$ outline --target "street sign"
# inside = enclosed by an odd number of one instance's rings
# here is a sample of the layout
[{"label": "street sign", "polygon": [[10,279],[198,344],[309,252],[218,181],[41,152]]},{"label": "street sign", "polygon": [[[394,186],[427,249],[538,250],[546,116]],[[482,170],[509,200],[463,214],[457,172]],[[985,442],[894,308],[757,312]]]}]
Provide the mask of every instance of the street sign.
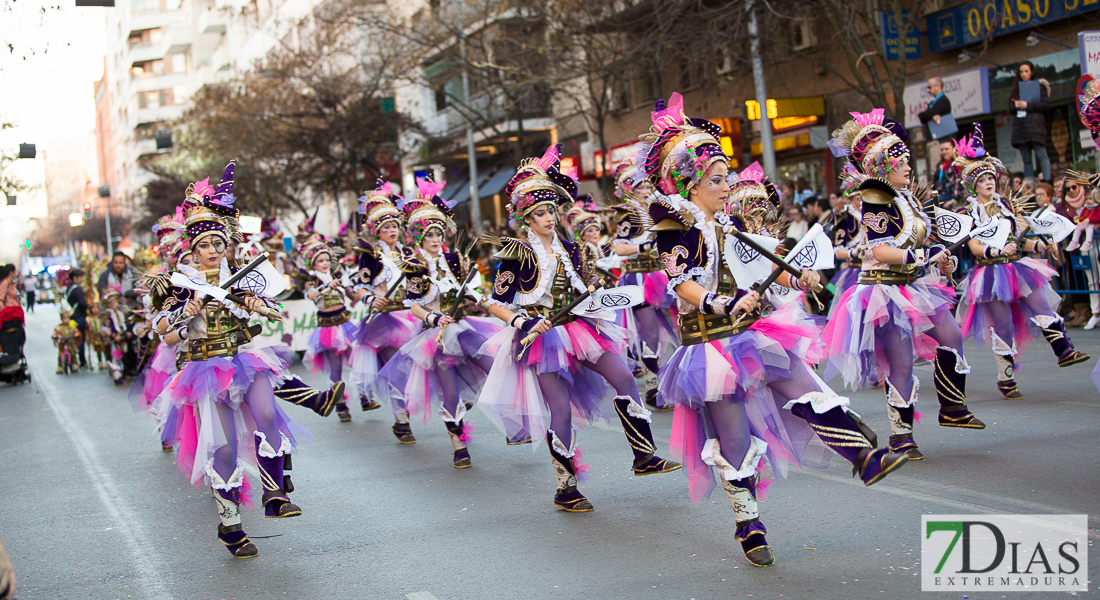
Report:
[{"label": "street sign", "polygon": [[[911,25],[904,40],[900,39],[897,20],[892,12],[880,11],[880,27],[884,54],[888,60],[898,60],[900,53],[899,48],[904,51],[906,59],[916,59],[921,57],[919,32],[915,24]],[[911,11],[906,9],[901,11],[903,21],[909,21]]]},{"label": "street sign", "polygon": [[929,52],[936,53],[981,42],[988,37],[996,37],[1094,11],[1100,8],[1100,3],[1079,0],[1020,2],[1012,2],[997,0],[983,0],[972,2],[933,13],[926,17],[926,27],[928,34]]}]

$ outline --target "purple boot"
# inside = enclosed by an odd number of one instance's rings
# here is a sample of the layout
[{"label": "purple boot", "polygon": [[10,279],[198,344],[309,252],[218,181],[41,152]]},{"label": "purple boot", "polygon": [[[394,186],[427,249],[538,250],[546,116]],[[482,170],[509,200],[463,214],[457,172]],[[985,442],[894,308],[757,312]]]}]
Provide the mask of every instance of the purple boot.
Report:
[{"label": "purple boot", "polygon": [[735,539],[740,542],[746,558],[752,565],[762,567],[771,566],[775,561],[774,554],[766,539],[766,528],[759,518],[759,512],[756,494],[756,484],[754,476],[740,479],[723,481],[723,489],[735,514],[736,524]]},{"label": "purple boot", "polygon": [[574,430],[570,445],[567,449],[554,432],[550,429],[547,434],[547,441],[558,485],[553,502],[555,506],[569,512],[590,512],[594,510],[593,506],[577,488],[577,480],[574,459],[576,438],[576,434]]},{"label": "purple boot", "polygon": [[1067,334],[1064,323],[1061,317],[1040,315],[1032,319],[1040,328],[1044,337],[1048,342],[1057,358],[1059,367],[1066,367],[1089,360],[1090,356],[1075,349]]},{"label": "purple boot", "polygon": [[258,465],[264,490],[262,501],[265,511],[265,518],[288,518],[302,515],[302,510],[289,500],[288,492],[285,488],[284,467],[284,460],[290,449],[289,439],[284,435],[280,434],[281,442],[277,452],[268,442],[265,435],[260,432],[255,432],[256,437]]},{"label": "purple boot", "polygon": [[629,396],[615,396],[614,405],[635,458],[632,467],[635,476],[640,476],[670,472],[680,469],[682,465],[676,461],[665,459],[655,455],[656,449],[651,430],[651,413],[638,402]]},{"label": "purple boot", "polygon": [[905,452],[895,453],[889,448],[877,448],[877,436],[862,420],[858,415],[847,410],[842,406],[836,406],[820,414],[816,413],[811,402],[792,404],[791,409],[793,414],[807,421],[821,440],[853,465],[853,475],[858,475],[867,487],[872,485],[889,473],[898,469],[910,459]]}]

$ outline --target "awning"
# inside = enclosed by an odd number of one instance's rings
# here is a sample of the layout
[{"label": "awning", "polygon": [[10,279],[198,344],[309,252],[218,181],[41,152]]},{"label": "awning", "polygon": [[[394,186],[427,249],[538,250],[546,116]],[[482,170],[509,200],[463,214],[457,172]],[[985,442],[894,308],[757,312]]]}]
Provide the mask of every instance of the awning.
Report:
[{"label": "awning", "polygon": [[515,173],[515,169],[505,166],[501,166],[479,189],[479,197],[483,199],[499,193],[512,177]]},{"label": "awning", "polygon": [[440,193],[440,197],[446,200],[451,200],[453,195],[454,197],[462,187],[466,187],[468,190],[468,179],[465,177],[459,177],[452,180],[448,181],[443,189]]},{"label": "awning", "polygon": [[[454,192],[454,197],[447,199],[457,204],[461,204],[469,199],[469,180],[464,178],[465,184],[463,185]],[[479,169],[476,181],[479,185],[487,180],[489,176],[489,170],[485,169]]]}]

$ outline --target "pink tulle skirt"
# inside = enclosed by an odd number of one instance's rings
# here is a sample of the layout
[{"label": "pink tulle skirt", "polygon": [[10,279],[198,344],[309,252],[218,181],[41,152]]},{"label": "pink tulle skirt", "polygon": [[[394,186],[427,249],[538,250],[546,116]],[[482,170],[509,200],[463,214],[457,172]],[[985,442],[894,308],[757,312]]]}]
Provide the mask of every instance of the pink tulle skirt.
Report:
[{"label": "pink tulle skirt", "polygon": [[462,402],[476,402],[488,373],[469,357],[475,356],[488,339],[503,329],[503,323],[496,318],[467,317],[444,328],[441,341],[436,342],[441,328],[436,327],[423,331],[408,341],[380,371],[378,379],[403,392],[406,411],[413,416],[422,415],[426,424],[439,409],[444,399],[444,377]]},{"label": "pink tulle skirt", "polygon": [[828,464],[828,450],[814,435],[809,425],[782,407],[791,399],[782,397],[772,391],[768,384],[790,380],[797,365],[816,362],[824,358],[824,348],[820,341],[820,329],[803,308],[800,301],[787,303],[768,317],[752,324],[748,330],[735,336],[705,343],[679,347],[663,368],[659,376],[658,402],[675,405],[669,452],[683,464],[689,480],[689,495],[697,503],[713,490],[715,478],[713,468],[702,461],[701,456],[706,439],[716,437],[706,404],[713,402],[738,402],[746,405],[751,434],[768,443],[767,457],[774,473],[784,476],[790,464],[822,467]]},{"label": "pink tulle skirt", "polygon": [[993,319],[989,306],[990,302],[1003,302],[1010,307],[1012,336],[1021,353],[1033,338],[1042,336],[1037,325],[1030,319],[1037,315],[1021,299],[1035,293],[1044,294],[1053,314],[1057,314],[1060,298],[1048,283],[1058,272],[1046,263],[1030,258],[1023,258],[1016,262],[974,268],[960,284],[962,295],[957,309],[956,316],[964,335],[972,336],[976,344],[980,347],[991,343],[990,333],[993,327]]},{"label": "pink tulle skirt", "polygon": [[422,328],[422,322],[408,310],[378,314],[369,322],[365,319],[359,324],[355,334],[350,358],[351,376],[358,385],[360,390],[365,392],[375,400],[381,402],[390,402],[390,389],[378,380],[378,375],[385,363],[379,352],[385,349],[398,350],[414,336]]},{"label": "pink tulle skirt", "polygon": [[607,402],[614,395],[613,390],[603,377],[587,368],[582,361],[595,362],[605,353],[622,354],[626,331],[614,323],[579,319],[561,326],[557,326],[535,339],[522,362],[516,360],[521,348],[521,340],[528,335],[518,328],[506,327],[485,342],[478,354],[494,357],[493,366],[483,386],[478,403],[487,416],[510,439],[528,434],[536,441],[544,439],[549,425],[549,410],[538,381],[538,374],[555,373],[565,380],[577,427],[598,419],[608,420]]},{"label": "pink tulle skirt", "polygon": [[[162,440],[179,446],[177,461],[181,472],[196,486],[200,485],[208,463],[216,450],[235,442],[238,459],[252,466],[256,465],[254,432],[258,429],[251,410],[245,404],[247,392],[259,378],[267,379],[273,391],[283,380],[282,374],[289,366],[269,343],[256,343],[245,347],[236,356],[211,358],[205,361],[184,363],[179,372],[169,379],[163,393],[177,409],[169,418]],[[289,438],[295,447],[312,443],[312,435],[284,412],[275,398],[271,397],[277,428]]]},{"label": "pink tulle skirt", "polygon": [[177,372],[175,363],[176,355],[175,348],[162,342],[158,344],[153,358],[146,369],[136,378],[128,395],[135,412],[140,411],[144,413],[146,417],[156,416],[154,402],[164,389],[169,378]]},{"label": "pink tulle skirt", "polygon": [[830,358],[825,380],[837,374],[842,375],[846,385],[855,388],[864,387],[875,379],[885,379],[889,374],[886,350],[877,343],[876,336],[888,329],[896,329],[901,336],[913,340],[916,354],[926,357],[933,357],[937,343],[925,333],[938,321],[950,313],[953,304],[944,289],[919,280],[909,285],[872,285],[858,284],[850,289],[842,296],[823,333],[823,339]]},{"label": "pink tulle skirt", "polygon": [[349,321],[337,326],[316,328],[310,335],[307,341],[307,349],[303,358],[303,362],[311,367],[311,373],[315,376],[321,372],[330,375],[331,366],[327,358],[333,352],[342,359],[350,354],[353,340],[358,329],[354,323]]},{"label": "pink tulle skirt", "polygon": [[847,290],[857,284],[861,268],[846,267],[837,271],[830,282],[835,289],[832,301],[829,310],[830,316],[835,311],[840,299]]},{"label": "pink tulle skirt", "polygon": [[619,285],[637,285],[642,287],[643,291],[644,302],[649,305],[661,309],[667,309],[675,305],[675,297],[667,292],[667,288],[669,280],[663,270],[647,273],[632,273],[624,275],[619,281]]}]

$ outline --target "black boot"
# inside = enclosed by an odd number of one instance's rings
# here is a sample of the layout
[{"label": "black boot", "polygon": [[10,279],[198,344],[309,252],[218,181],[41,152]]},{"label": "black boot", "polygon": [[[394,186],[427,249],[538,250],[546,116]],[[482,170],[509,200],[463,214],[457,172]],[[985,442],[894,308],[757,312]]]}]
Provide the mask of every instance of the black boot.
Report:
[{"label": "black boot", "polygon": [[288,374],[289,378],[274,390],[275,396],[280,399],[309,409],[323,417],[329,416],[332,412],[337,401],[343,399],[345,385],[342,381],[334,383],[329,390],[321,392],[307,385],[297,376]]},{"label": "black boot", "polygon": [[952,349],[945,347],[938,347],[936,353],[935,372],[934,381],[940,405],[938,420],[940,426],[981,429],[985,429],[985,424],[974,415],[968,408],[965,402],[966,397],[965,392],[966,374],[957,372],[959,357]]},{"label": "black boot", "polygon": [[635,476],[640,476],[670,472],[680,469],[682,465],[678,462],[662,458],[655,455],[656,447],[653,441],[650,423],[651,413],[640,404],[629,396],[617,396],[614,400],[615,407],[634,455],[633,469]]},{"label": "black boot", "polygon": [[256,436],[258,465],[264,490],[262,501],[265,511],[265,518],[288,518],[302,515],[302,510],[290,501],[288,495],[289,491],[285,489],[286,479],[284,472],[284,460],[290,448],[289,440],[284,436],[280,435],[281,440],[279,449],[275,450],[267,441],[263,435],[257,432]]},{"label": "black boot", "polygon": [[759,512],[756,494],[755,478],[749,477],[737,480],[723,480],[723,489],[735,514],[736,528],[735,539],[740,542],[746,558],[752,565],[762,567],[771,566],[776,560],[766,538],[767,529],[759,519]]},{"label": "black boot", "polygon": [[808,422],[820,439],[853,465],[853,475],[858,475],[867,487],[872,485],[889,473],[901,467],[909,458],[905,452],[895,453],[889,448],[877,448],[877,434],[857,415],[840,406],[836,406],[818,415],[809,402],[799,402],[791,407],[792,413]]},{"label": "black boot", "polygon": [[335,404],[335,410],[338,416],[340,422],[346,423],[352,421],[350,411],[346,403],[342,398]]},{"label": "black boot", "polygon": [[590,512],[594,510],[593,506],[577,488],[577,481],[574,461],[572,456],[575,450],[575,432],[569,448],[565,449],[563,443],[561,448],[555,449],[555,439],[560,445],[561,443],[552,430],[547,433],[547,441],[557,482],[557,488],[553,502],[555,506],[569,512]]},{"label": "black boot", "polygon": [[1065,367],[1089,360],[1090,356],[1075,349],[1066,332],[1064,321],[1060,317],[1038,316],[1032,319],[1040,328],[1044,337],[1048,342],[1057,358],[1059,367]]},{"label": "black boot", "polygon": [[470,454],[464,436],[464,424],[462,420],[456,422],[452,422],[444,420],[445,425],[452,443],[454,451],[453,460],[453,466],[457,469],[469,468],[472,464]]},{"label": "black boot", "polygon": [[393,433],[399,442],[403,444],[415,444],[416,440],[410,425],[407,413],[399,413],[392,428]]},{"label": "black boot", "polygon": [[362,411],[368,411],[377,409],[381,407],[380,403],[370,398],[364,394],[360,394],[360,402]]}]

